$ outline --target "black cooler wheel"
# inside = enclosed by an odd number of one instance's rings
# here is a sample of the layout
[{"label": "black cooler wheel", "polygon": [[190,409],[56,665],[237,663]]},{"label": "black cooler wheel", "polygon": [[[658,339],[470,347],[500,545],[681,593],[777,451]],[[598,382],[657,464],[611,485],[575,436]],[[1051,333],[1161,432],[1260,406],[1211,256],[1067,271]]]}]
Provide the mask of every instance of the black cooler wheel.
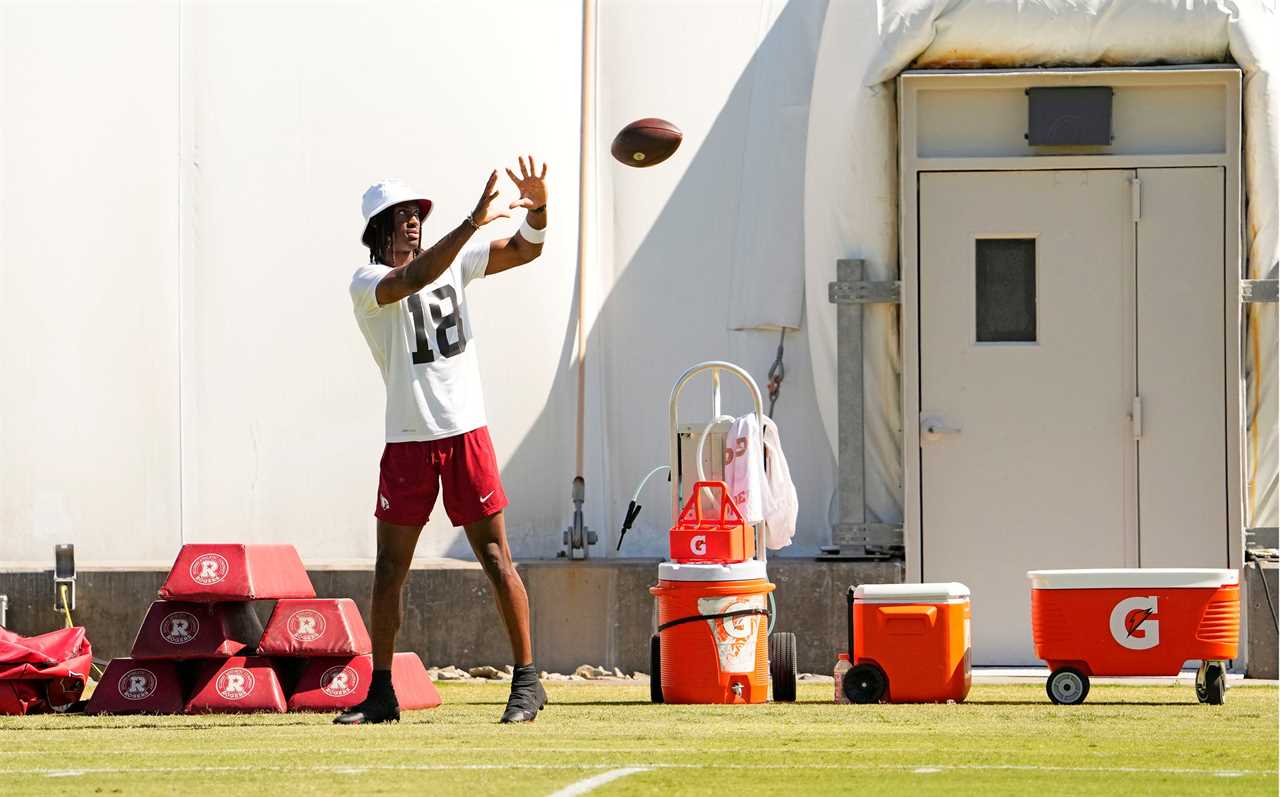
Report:
[{"label": "black cooler wheel", "polygon": [[661,681],[661,663],[660,640],[659,634],[652,634],[650,642],[650,698],[652,703],[659,704],[664,703]]},{"label": "black cooler wheel", "polygon": [[1088,695],[1090,684],[1088,677],[1076,669],[1070,668],[1062,668],[1052,672],[1046,683],[1046,692],[1053,703],[1063,705],[1076,705],[1082,703]]},{"label": "black cooler wheel", "polygon": [[794,632],[777,632],[768,637],[768,650],[769,668],[772,685],[772,697],[774,702],[795,702],[797,694],[796,639]]},{"label": "black cooler wheel", "polygon": [[1227,683],[1224,663],[1217,661],[1206,661],[1201,663],[1197,673],[1195,688],[1198,702],[1213,705],[1221,705],[1225,702]]},{"label": "black cooler wheel", "polygon": [[888,694],[888,680],[886,674],[878,665],[868,662],[862,662],[851,667],[844,675],[842,682],[844,693],[852,704],[874,704],[882,702]]}]

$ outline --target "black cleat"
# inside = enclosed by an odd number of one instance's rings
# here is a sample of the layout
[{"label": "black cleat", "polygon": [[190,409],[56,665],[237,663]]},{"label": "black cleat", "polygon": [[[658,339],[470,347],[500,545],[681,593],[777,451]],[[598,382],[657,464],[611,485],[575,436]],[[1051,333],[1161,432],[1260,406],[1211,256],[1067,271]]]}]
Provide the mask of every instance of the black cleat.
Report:
[{"label": "black cleat", "polygon": [[547,700],[545,691],[540,681],[536,677],[530,682],[518,682],[513,680],[512,689],[505,709],[500,719],[501,723],[514,723],[531,722],[535,720],[539,710],[545,707]]},{"label": "black cleat", "polygon": [[371,695],[359,704],[343,712],[334,720],[334,724],[372,724],[388,722],[398,722],[400,718],[400,709],[394,694],[376,698]]}]

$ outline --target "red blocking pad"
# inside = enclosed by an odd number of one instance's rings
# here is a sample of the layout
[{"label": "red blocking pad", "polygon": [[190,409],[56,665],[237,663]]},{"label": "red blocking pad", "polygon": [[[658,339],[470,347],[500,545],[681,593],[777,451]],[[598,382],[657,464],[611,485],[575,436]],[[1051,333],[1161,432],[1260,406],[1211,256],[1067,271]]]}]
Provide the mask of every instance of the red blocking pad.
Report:
[{"label": "red blocking pad", "polygon": [[359,703],[366,697],[372,676],[372,657],[368,655],[342,657],[326,657],[310,659],[288,702],[288,710],[293,711],[329,711],[346,709]]},{"label": "red blocking pad", "polygon": [[315,597],[315,591],[296,551],[292,545],[196,544],[188,544],[183,546],[160,592],[160,598],[204,602]]},{"label": "red blocking pad", "polygon": [[[372,677],[372,656],[364,655],[352,657],[324,657],[310,660],[288,703],[289,711],[325,711],[340,710],[356,705],[366,697]],[[416,653],[402,652],[394,654],[392,670],[392,682],[401,710],[429,709],[440,706],[443,701]]]},{"label": "red blocking pad", "polygon": [[371,653],[371,641],[355,602],[348,598],[317,599],[284,599],[277,602],[258,649],[260,655],[287,656],[356,656]]},{"label": "red blocking pad", "polygon": [[418,655],[411,652],[399,652],[394,654],[392,668],[392,681],[401,709],[408,710],[433,708],[442,704],[441,698]]},{"label": "red blocking pad", "polygon": [[191,696],[186,703],[185,709],[188,714],[214,713],[285,712],[286,704],[280,682],[270,660],[266,658],[237,656],[222,660],[211,660],[206,662],[197,675]]},{"label": "red blocking pad", "polygon": [[118,658],[110,662],[87,705],[86,712],[90,714],[178,714],[184,710],[183,687],[175,664],[171,661],[142,661],[131,658]]},{"label": "red blocking pad", "polygon": [[131,656],[136,659],[192,659],[219,658],[252,651],[263,634],[261,622],[248,602],[217,603],[213,604],[161,600],[153,602],[134,640]]}]

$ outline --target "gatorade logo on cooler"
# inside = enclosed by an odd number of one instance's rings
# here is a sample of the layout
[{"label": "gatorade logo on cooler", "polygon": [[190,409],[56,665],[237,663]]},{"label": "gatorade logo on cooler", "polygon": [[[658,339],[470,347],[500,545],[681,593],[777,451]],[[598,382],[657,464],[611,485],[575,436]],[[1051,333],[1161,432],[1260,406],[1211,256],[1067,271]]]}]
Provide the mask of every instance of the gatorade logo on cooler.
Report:
[{"label": "gatorade logo on cooler", "polygon": [[198,635],[200,626],[197,618],[184,610],[167,615],[160,624],[160,633],[163,639],[173,645],[183,645],[189,643]]},{"label": "gatorade logo on cooler", "polygon": [[217,554],[203,554],[193,561],[189,571],[191,579],[199,584],[207,586],[218,583],[225,579],[229,571],[229,566],[225,558]]},{"label": "gatorade logo on cooler", "polygon": [[324,617],[314,610],[305,609],[292,613],[287,622],[287,630],[294,639],[300,642],[311,642],[322,637],[326,627]]},{"label": "gatorade logo on cooler", "polygon": [[231,668],[220,675],[216,681],[215,688],[218,694],[225,699],[234,701],[247,697],[253,690],[255,683],[254,675],[246,669],[240,668]]},{"label": "gatorade logo on cooler", "polygon": [[1127,598],[1116,604],[1110,615],[1110,631],[1116,642],[1126,648],[1133,650],[1146,650],[1156,647],[1159,643],[1159,622],[1154,618],[1157,611],[1157,596]]},{"label": "gatorade logo on cooler", "polygon": [[696,535],[691,538],[690,543],[690,550],[695,555],[701,556],[706,554],[707,550],[707,539],[705,535]]},{"label": "gatorade logo on cooler", "polygon": [[[756,631],[755,624],[756,620],[755,616],[738,616],[723,619],[722,624],[724,632],[727,636],[735,640],[746,640]],[[725,613],[732,613],[752,609],[754,607],[745,602],[740,601],[732,604],[725,609]]]},{"label": "gatorade logo on cooler", "polygon": [[118,683],[118,690],[120,695],[127,700],[136,701],[143,700],[151,696],[156,691],[158,684],[158,679],[149,669],[137,668],[126,672],[120,679]]},{"label": "gatorade logo on cooler", "polygon": [[325,671],[320,679],[321,691],[326,695],[336,698],[346,697],[355,691],[359,681],[358,675],[353,668],[346,666],[335,666]]}]

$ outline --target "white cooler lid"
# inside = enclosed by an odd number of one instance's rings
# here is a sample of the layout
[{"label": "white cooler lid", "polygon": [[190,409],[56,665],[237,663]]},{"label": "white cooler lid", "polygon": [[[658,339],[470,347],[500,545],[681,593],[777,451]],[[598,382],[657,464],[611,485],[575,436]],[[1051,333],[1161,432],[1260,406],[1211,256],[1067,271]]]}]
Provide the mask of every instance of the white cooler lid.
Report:
[{"label": "white cooler lid", "polygon": [[855,588],[854,597],[856,602],[881,604],[892,603],[942,603],[967,601],[970,597],[970,591],[964,584],[956,582],[940,583],[882,584],[861,585]]},{"label": "white cooler lid", "polygon": [[1051,589],[1212,588],[1238,584],[1239,571],[1228,569],[1198,569],[1180,568],[1166,569],[1144,568],[1116,569],[1036,570],[1027,573],[1033,589]]},{"label": "white cooler lid", "polygon": [[763,561],[753,559],[744,562],[723,564],[711,563],[685,563],[663,562],[659,564],[659,579],[669,581],[697,582],[762,580],[766,578],[766,567]]}]

